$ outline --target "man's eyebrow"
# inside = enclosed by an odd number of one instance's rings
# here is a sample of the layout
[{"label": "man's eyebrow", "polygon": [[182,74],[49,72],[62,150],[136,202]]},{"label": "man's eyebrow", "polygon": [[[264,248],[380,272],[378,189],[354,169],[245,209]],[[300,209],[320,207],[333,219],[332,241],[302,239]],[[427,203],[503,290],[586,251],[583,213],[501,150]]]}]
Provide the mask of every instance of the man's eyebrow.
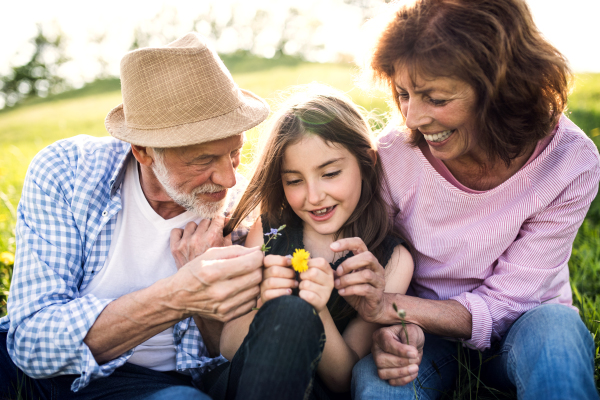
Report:
[{"label": "man's eyebrow", "polygon": [[[341,158],[337,158],[329,160],[318,166],[314,169],[321,169],[331,164],[344,160],[344,157],[339,157]],[[281,174],[286,174],[299,173],[299,171],[285,169],[281,171]]]},{"label": "man's eyebrow", "polygon": [[[194,158],[188,162],[187,163],[188,165],[207,160],[219,157],[219,156],[220,155],[207,153],[208,154],[202,154]],[[232,150],[232,152],[239,151],[243,150],[242,149],[244,144],[242,143],[241,145]]]}]

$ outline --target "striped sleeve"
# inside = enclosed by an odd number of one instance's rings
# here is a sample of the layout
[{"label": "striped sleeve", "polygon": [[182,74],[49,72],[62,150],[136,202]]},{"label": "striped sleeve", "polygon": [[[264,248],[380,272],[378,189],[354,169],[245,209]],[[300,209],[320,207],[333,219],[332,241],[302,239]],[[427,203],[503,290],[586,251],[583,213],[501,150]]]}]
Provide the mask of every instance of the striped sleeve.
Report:
[{"label": "striped sleeve", "polygon": [[575,165],[581,165],[579,173],[547,207],[523,223],[516,239],[497,260],[493,274],[484,280],[483,284],[470,292],[466,292],[451,298],[459,302],[472,313],[472,338],[467,342],[474,347],[482,350],[490,347],[492,341],[500,339],[519,316],[545,301],[565,294],[553,289],[553,281],[568,279],[568,264],[574,239],[592,201],[597,194],[600,174],[597,157],[593,152],[582,152],[580,160],[573,160]]}]

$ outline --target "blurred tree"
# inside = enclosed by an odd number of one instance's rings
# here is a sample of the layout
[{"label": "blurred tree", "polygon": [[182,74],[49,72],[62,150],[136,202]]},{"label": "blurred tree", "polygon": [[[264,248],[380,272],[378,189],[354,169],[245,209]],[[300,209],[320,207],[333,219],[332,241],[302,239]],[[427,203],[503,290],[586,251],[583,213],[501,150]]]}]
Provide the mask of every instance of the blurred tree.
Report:
[{"label": "blurred tree", "polygon": [[55,32],[54,38],[46,34],[42,24],[37,24],[37,34],[31,41],[33,51],[28,61],[21,65],[12,66],[9,73],[5,76],[0,76],[0,109],[6,106],[11,107],[23,100],[33,96],[44,97],[51,93],[56,93],[66,89],[65,79],[58,75],[58,68],[69,60],[65,55],[65,41],[62,32],[55,23],[52,28]]}]

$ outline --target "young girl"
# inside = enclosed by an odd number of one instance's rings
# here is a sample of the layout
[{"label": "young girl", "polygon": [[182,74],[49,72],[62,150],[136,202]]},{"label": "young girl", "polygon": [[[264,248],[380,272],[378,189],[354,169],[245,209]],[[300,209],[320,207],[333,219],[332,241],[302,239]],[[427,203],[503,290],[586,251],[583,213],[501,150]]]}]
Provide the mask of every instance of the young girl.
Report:
[{"label": "young girl", "polygon": [[[381,166],[368,123],[354,104],[341,93],[325,86],[315,84],[305,87],[289,100],[276,115],[253,177],[226,229],[231,230],[251,212],[260,206],[261,215],[251,229],[246,240],[246,246],[260,246],[267,243],[264,274],[258,307],[270,300],[297,292],[299,297],[314,307],[324,326],[326,341],[317,370],[318,378],[313,385],[313,398],[332,397],[334,392],[349,392],[353,365],[370,352],[372,334],[379,326],[364,319],[373,320],[383,292],[406,293],[413,271],[412,259],[402,240],[392,232],[393,227],[382,194],[385,184]],[[256,313],[253,312],[226,324],[221,337],[221,353],[230,360],[239,348]],[[289,258],[298,249],[304,249],[310,253],[306,271],[299,273],[299,284]],[[346,277],[356,283],[340,294],[333,288],[342,270],[355,272]]]}]

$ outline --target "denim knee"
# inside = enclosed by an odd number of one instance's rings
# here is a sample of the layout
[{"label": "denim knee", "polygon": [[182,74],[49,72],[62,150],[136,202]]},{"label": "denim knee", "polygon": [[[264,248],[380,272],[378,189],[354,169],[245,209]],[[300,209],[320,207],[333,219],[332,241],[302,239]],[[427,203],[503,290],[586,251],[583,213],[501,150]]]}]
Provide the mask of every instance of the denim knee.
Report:
[{"label": "denim knee", "polygon": [[184,386],[173,386],[161,390],[152,394],[145,399],[150,400],[164,400],[179,399],[202,400],[210,400],[209,396],[196,389],[192,387]]},{"label": "denim knee", "polygon": [[278,333],[282,329],[295,331],[294,323],[275,324],[276,321],[284,320],[289,323],[290,317],[297,323],[301,323],[304,326],[310,326],[317,330],[325,332],[321,319],[315,309],[307,302],[297,296],[289,295],[279,297],[271,300],[262,305],[255,318],[256,323],[266,322],[273,327],[273,333]]}]

